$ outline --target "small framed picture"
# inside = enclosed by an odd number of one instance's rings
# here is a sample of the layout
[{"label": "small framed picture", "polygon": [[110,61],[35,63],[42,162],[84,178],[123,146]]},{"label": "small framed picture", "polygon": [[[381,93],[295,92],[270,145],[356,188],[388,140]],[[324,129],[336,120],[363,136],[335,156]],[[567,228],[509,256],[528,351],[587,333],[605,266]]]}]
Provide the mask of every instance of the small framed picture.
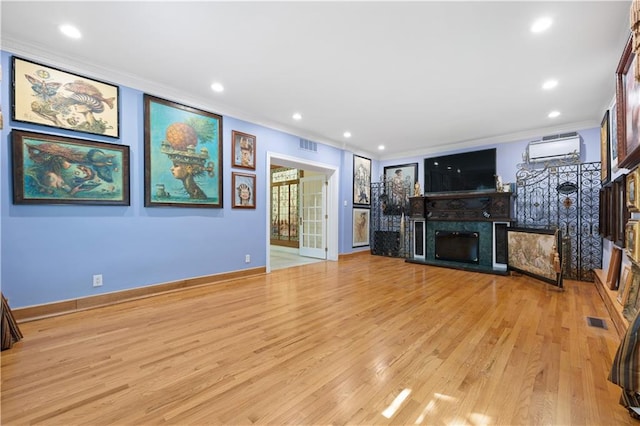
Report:
[{"label": "small framed picture", "polygon": [[233,142],[232,151],[232,167],[243,168],[254,170],[256,169],[256,137],[252,135],[233,130],[232,133],[232,144]]},{"label": "small framed picture", "polygon": [[631,267],[629,265],[625,265],[622,272],[618,289],[617,302],[623,306],[624,306],[629,296],[629,291],[631,286],[630,283],[632,279],[631,271]]},{"label": "small framed picture", "polygon": [[637,167],[625,176],[626,190],[626,202],[627,208],[631,211],[635,212],[640,210],[640,205],[638,201],[638,169]]},{"label": "small framed picture", "polygon": [[232,187],[233,199],[232,208],[256,209],[255,194],[256,176],[251,174],[247,174],[232,172]]},{"label": "small framed picture", "polygon": [[353,208],[353,248],[357,247],[366,246],[370,245],[370,236],[369,232],[370,216],[370,209],[366,208]]}]

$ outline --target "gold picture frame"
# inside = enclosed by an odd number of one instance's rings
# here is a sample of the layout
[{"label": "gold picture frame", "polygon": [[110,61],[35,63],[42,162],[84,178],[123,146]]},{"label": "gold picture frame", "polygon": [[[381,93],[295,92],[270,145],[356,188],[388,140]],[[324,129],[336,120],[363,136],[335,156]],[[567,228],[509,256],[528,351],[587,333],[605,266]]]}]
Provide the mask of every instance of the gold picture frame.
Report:
[{"label": "gold picture frame", "polygon": [[636,168],[631,171],[625,176],[626,194],[626,204],[629,211],[640,211],[640,203],[638,189],[638,185],[639,181],[638,176],[638,168]]},{"label": "gold picture frame", "polygon": [[640,238],[640,222],[636,220],[629,220],[625,227],[625,249],[627,256],[633,260],[634,262],[638,262],[640,259],[640,244],[638,244],[638,238]]},{"label": "gold picture frame", "polygon": [[623,306],[625,305],[628,299],[631,286],[632,277],[631,270],[631,265],[625,265],[622,272],[618,289],[617,302]]}]

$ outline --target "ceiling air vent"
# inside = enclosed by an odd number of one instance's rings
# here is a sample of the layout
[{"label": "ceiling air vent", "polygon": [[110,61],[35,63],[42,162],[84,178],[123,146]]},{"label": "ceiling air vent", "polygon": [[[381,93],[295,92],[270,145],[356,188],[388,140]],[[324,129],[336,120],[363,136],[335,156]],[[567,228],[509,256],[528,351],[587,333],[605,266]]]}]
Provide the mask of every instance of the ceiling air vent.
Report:
[{"label": "ceiling air vent", "polygon": [[299,141],[299,145],[300,149],[306,150],[309,151],[317,152],[317,143],[309,140],[303,139],[301,138]]},{"label": "ceiling air vent", "polygon": [[558,139],[569,138],[577,138],[579,133],[575,132],[570,132],[568,133],[559,134],[555,135],[551,135],[542,137],[542,140],[545,141]]}]

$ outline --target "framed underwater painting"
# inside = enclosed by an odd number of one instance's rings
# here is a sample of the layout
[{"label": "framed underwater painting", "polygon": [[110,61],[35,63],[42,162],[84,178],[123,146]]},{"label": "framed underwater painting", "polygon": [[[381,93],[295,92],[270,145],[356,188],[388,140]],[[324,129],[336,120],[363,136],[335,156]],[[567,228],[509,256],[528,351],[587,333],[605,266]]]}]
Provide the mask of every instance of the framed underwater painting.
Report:
[{"label": "framed underwater painting", "polygon": [[19,58],[13,56],[13,92],[12,107],[13,119],[17,121],[118,138],[119,134],[119,90],[117,86]]},{"label": "framed underwater painting", "polygon": [[222,198],[222,116],[145,94],[144,103],[145,206],[197,207],[206,208],[223,208]]},{"label": "framed underwater painting", "polygon": [[105,205],[130,205],[129,178],[129,146],[14,130],[12,134],[13,188],[13,204],[82,204]]}]

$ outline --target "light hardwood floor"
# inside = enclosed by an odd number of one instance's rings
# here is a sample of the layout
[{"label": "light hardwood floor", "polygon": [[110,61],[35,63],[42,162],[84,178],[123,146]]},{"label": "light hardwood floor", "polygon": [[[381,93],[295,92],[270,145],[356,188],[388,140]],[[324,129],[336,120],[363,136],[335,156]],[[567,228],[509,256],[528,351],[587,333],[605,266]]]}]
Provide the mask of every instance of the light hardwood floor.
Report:
[{"label": "light hardwood floor", "polygon": [[[618,403],[619,388],[606,380],[619,339],[593,283],[567,281],[564,293],[527,276],[497,276],[405,263],[401,260],[364,254],[347,257],[339,262],[324,262],[276,271],[272,274],[198,287],[107,307],[20,324],[25,339],[1,354],[1,420],[3,425],[32,424],[88,425],[221,424],[288,424],[571,425],[622,425],[635,423]],[[606,318],[609,329],[589,327],[585,317]]]}]

